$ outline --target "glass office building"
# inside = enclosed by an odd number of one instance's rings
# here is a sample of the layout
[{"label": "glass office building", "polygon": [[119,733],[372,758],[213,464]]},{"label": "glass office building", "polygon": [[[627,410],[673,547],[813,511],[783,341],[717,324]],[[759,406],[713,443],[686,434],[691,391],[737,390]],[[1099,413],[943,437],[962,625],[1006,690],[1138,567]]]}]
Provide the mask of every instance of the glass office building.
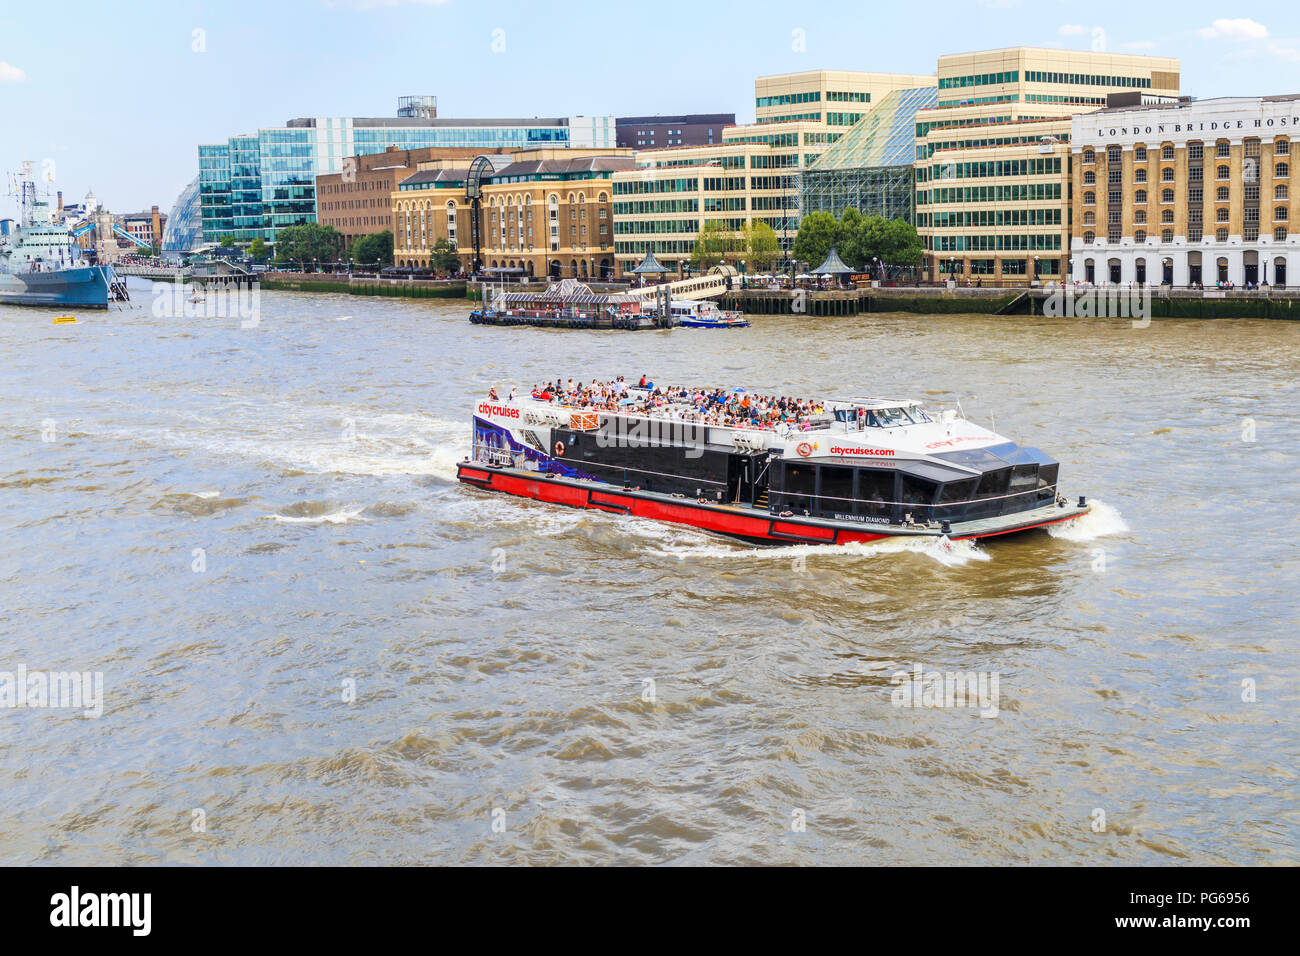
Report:
[{"label": "glass office building", "polygon": [[167,219],[163,234],[161,250],[164,255],[182,255],[192,250],[202,242],[202,221],[199,197],[200,181],[197,176],[183,190],[173,206]]},{"label": "glass office building", "polygon": [[938,93],[935,87],[899,90],[891,93],[828,149],[803,173],[801,212],[826,211],[838,218],[850,206],[863,214],[905,219],[910,222],[914,217],[914,187],[915,127],[917,110],[936,106]]},{"label": "glass office building", "polygon": [[555,147],[614,148],[617,128],[613,116],[516,119],[443,119],[417,115],[374,118],[318,117],[291,120],[282,127],[259,129],[256,134],[231,137],[227,142],[199,146],[199,191],[203,241],[213,243],[230,234],[242,245],[257,237],[273,243],[280,227],[316,222],[315,176],[341,172],[348,157],[381,152],[392,146],[400,149],[434,147],[498,149]]}]

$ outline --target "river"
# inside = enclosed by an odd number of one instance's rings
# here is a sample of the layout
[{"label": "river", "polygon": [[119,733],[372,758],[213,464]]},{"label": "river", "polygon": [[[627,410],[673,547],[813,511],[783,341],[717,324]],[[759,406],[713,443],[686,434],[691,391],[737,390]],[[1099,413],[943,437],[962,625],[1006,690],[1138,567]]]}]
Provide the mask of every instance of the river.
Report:
[{"label": "river", "polygon": [[[0,306],[0,670],[100,672],[103,716],[35,706],[0,710],[0,860],[9,864],[300,863],[1297,864],[1297,845],[1297,444],[1300,325],[1285,322],[1072,320],[967,316],[756,317],[751,329],[597,333],[470,326],[465,303],[265,291],[258,320],[157,316],[147,282],[133,281],[134,304],[56,326],[49,311]],[[469,451],[469,410],[489,386],[649,372],[663,382],[715,383],[802,396],[897,395],[948,406],[1061,459],[1063,490],[1099,504],[1080,526],[980,544],[753,549],[694,531],[491,495],[454,482],[454,464]],[[899,672],[983,672],[998,680],[997,711],[896,706]]]}]

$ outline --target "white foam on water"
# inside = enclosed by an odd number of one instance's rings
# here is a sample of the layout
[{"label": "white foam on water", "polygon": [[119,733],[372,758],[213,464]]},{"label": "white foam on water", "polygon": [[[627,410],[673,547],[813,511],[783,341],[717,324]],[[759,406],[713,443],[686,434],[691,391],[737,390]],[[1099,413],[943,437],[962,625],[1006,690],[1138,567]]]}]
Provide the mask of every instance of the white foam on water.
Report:
[{"label": "white foam on water", "polygon": [[360,518],[364,509],[358,508],[353,510],[342,510],[326,514],[305,516],[272,514],[261,517],[283,523],[306,524],[344,524],[354,519]]},{"label": "white foam on water", "polygon": [[1102,536],[1127,532],[1129,527],[1122,517],[1118,509],[1098,499],[1092,499],[1090,512],[1078,518],[1048,526],[1047,530],[1052,537],[1063,540],[1078,542],[1088,541]]},{"label": "white foam on water", "polygon": [[707,545],[702,547],[666,548],[665,553],[674,555],[683,560],[691,558],[724,559],[753,559],[786,561],[801,557],[828,558],[834,560],[873,558],[902,553],[920,554],[948,567],[958,567],[974,561],[990,562],[991,556],[969,540],[954,541],[944,537],[922,537],[894,536],[871,542],[853,542],[840,545],[824,545],[806,544],[783,546],[745,546]]},{"label": "white foam on water", "polygon": [[[284,419],[260,422],[252,435],[248,426],[232,430],[227,423],[201,423],[208,427],[164,432],[164,441],[173,446],[196,447],[213,454],[249,459],[270,460],[284,466],[310,472],[380,476],[393,475],[425,475],[455,481],[457,463],[468,455],[472,446],[470,425],[465,421],[449,421],[419,414],[392,414],[370,415],[343,408],[337,415],[315,425],[293,418],[282,427],[275,427]],[[351,430],[345,438],[343,423],[348,423]]]}]

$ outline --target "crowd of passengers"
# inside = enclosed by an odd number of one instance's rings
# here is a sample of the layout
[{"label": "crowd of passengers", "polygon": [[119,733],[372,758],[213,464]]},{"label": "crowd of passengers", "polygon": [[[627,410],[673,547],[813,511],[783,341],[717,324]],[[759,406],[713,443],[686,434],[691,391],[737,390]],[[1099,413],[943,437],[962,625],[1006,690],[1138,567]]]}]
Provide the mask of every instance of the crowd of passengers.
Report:
[{"label": "crowd of passengers", "polygon": [[[813,417],[825,414],[825,407],[821,402],[793,397],[751,395],[743,390],[658,385],[643,375],[635,386],[619,375],[614,381],[585,383],[559,379],[532,388],[531,398],[577,409],[640,414],[677,421],[721,426],[772,429],[784,423],[789,427],[807,430],[812,427]],[[489,393],[489,400],[500,400],[494,387]],[[508,398],[512,401],[517,397],[517,389],[511,388]]]}]

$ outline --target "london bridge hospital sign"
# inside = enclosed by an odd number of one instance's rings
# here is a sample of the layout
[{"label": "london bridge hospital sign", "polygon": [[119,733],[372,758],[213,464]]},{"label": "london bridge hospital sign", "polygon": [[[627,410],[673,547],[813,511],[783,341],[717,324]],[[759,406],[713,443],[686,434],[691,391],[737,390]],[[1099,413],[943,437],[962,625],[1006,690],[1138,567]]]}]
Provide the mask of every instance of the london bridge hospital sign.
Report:
[{"label": "london bridge hospital sign", "polygon": [[1285,109],[1271,110],[1265,103],[1249,111],[1249,115],[1206,112],[1198,116],[1195,107],[1178,109],[1179,121],[1147,122],[1156,113],[1170,112],[1135,110],[1126,114],[1125,122],[1108,125],[1097,125],[1097,116],[1082,115],[1075,118],[1074,142],[1077,150],[1083,146],[1117,142],[1129,144],[1223,138],[1238,139],[1248,136],[1288,133],[1300,128],[1300,116],[1291,113],[1298,103],[1286,102]]}]

